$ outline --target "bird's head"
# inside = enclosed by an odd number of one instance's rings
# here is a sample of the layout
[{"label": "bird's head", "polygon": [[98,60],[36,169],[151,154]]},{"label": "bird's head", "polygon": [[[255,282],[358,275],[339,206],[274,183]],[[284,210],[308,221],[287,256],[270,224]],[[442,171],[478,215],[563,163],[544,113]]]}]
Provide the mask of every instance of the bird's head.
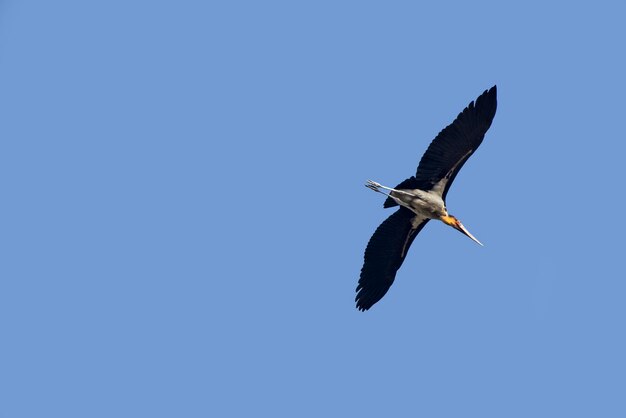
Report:
[{"label": "bird's head", "polygon": [[440,220],[446,224],[456,229],[464,234],[477,243],[483,246],[483,244],[474,237],[464,226],[458,219],[453,216],[449,215],[440,216]]}]

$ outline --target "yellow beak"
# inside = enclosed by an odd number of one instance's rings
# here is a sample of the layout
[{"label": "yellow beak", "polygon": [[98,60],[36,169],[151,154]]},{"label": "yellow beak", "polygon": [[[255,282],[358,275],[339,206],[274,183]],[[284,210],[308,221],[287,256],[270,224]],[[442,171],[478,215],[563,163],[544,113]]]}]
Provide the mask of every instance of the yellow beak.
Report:
[{"label": "yellow beak", "polygon": [[464,234],[475,242],[482,246],[485,246],[469,232],[459,220],[452,216],[448,215],[443,217],[442,215],[441,220],[448,225],[451,226]]}]

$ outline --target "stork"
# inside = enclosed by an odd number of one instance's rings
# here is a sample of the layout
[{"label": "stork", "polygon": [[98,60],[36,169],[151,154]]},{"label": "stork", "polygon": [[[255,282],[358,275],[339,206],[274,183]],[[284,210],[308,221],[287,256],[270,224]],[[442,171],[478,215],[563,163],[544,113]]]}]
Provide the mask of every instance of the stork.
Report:
[{"label": "stork", "polygon": [[431,143],[419,163],[416,174],[392,188],[370,180],[366,182],[366,187],[388,196],[383,205],[384,209],[399,205],[399,209],[386,219],[375,231],[366,248],[355,300],[357,309],[364,311],[369,309],[385,295],[394,281],[397,271],[401,266],[413,241],[418,234],[431,219],[439,220],[461,232],[477,243],[482,245],[465,227],[457,218],[449,214],[445,202],[448,191],[453,181],[464,164],[480,145],[495,116],[497,105],[497,88],[494,86],[484,92],[464,109],[451,124],[441,131]]}]

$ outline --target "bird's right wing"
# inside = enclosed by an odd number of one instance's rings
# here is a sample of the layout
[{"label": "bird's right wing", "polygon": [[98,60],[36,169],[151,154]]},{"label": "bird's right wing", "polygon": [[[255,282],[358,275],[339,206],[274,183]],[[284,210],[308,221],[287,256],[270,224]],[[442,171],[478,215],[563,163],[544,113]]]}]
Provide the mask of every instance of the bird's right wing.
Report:
[{"label": "bird's right wing", "polygon": [[402,207],[384,221],[377,229],[371,238],[367,246],[364,257],[364,262],[357,288],[356,303],[357,309],[364,311],[369,309],[385,295],[394,281],[397,271],[401,266],[411,244],[416,236],[430,219],[419,216],[406,208]]},{"label": "bird's right wing", "polygon": [[495,116],[497,105],[497,87],[493,85],[491,89],[487,90],[465,108],[450,125],[443,129],[431,143],[420,161],[415,178],[415,183],[421,190],[433,190],[439,193],[444,200],[452,182],[464,164],[480,145]]},{"label": "bird's right wing", "polygon": [[[471,102],[457,117],[452,123],[441,131],[431,143],[421,159],[415,176],[408,178],[398,185],[394,189],[412,189],[431,190],[439,194],[445,202],[447,193],[456,176],[465,163],[481,144],[486,133],[491,125],[497,109],[497,87],[493,86],[478,97],[475,102]],[[385,208],[397,206],[397,202],[388,197],[384,203]]]}]

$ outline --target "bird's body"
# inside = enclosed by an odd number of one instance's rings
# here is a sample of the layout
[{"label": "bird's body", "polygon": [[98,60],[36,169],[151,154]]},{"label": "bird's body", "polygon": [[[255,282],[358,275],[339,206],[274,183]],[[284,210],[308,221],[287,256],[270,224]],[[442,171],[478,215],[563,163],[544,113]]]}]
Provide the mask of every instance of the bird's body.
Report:
[{"label": "bird's body", "polygon": [[365,183],[368,188],[388,196],[384,204],[386,208],[400,205],[400,209],[390,216],[379,226],[370,240],[366,249],[357,291],[356,301],[358,310],[367,310],[384,296],[393,282],[397,271],[401,266],[413,240],[430,219],[437,219],[458,230],[476,242],[482,245],[454,216],[449,215],[445,203],[445,199],[451,184],[461,168],[481,143],[495,115],[497,104],[496,96],[497,92],[495,86],[486,91],[459,114],[453,123],[440,132],[430,145],[419,163],[416,175],[405,180],[393,189],[372,181]]},{"label": "bird's body", "polygon": [[369,180],[366,186],[373,190],[385,194],[379,189],[385,189],[390,190],[389,197],[399,205],[405,207],[421,217],[432,219],[437,219],[448,214],[443,200],[440,194],[429,190],[411,189],[393,189],[383,186],[378,183]]}]

